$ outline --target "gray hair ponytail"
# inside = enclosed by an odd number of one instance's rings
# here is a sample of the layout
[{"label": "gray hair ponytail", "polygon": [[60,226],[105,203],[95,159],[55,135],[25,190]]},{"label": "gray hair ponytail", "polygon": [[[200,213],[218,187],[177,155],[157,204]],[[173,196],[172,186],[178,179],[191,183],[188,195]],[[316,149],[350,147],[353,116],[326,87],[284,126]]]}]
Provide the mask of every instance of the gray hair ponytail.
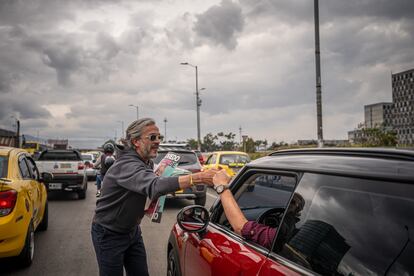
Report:
[{"label": "gray hair ponytail", "polygon": [[126,135],[125,139],[122,139],[122,144],[127,148],[135,148],[134,144],[132,142],[133,138],[134,139],[140,138],[143,132],[144,127],[151,125],[155,125],[155,120],[151,118],[144,118],[136,120],[130,124],[126,130]]}]

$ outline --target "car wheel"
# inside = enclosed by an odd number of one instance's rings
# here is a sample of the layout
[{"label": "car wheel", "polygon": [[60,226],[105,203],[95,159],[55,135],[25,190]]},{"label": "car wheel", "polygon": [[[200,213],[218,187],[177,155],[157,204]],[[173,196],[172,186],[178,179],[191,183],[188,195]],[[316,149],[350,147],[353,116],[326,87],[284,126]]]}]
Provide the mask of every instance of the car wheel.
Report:
[{"label": "car wheel", "polygon": [[181,274],[179,270],[178,261],[176,257],[173,249],[172,248],[169,252],[168,256],[167,275],[168,276],[181,276]]},{"label": "car wheel", "polygon": [[44,214],[42,220],[37,229],[40,231],[46,231],[48,227],[48,201],[46,201]]},{"label": "car wheel", "polygon": [[196,200],[194,200],[196,205],[199,205],[204,206],[206,203],[206,195],[201,196],[194,199]]},{"label": "car wheel", "polygon": [[86,197],[86,190],[80,190],[82,191],[78,191],[78,198],[81,199],[85,199]]},{"label": "car wheel", "polygon": [[34,254],[35,245],[34,234],[34,230],[32,222],[30,222],[25,241],[24,247],[22,251],[18,257],[19,262],[21,266],[26,267],[30,266],[33,260]]}]

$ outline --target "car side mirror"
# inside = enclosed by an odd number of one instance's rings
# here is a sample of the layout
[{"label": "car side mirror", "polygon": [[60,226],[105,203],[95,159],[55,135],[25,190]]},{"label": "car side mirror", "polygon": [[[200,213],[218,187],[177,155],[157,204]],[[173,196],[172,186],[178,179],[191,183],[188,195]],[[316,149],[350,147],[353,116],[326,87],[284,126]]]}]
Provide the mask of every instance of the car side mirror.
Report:
[{"label": "car side mirror", "polygon": [[208,210],[202,206],[198,205],[191,205],[193,206],[188,206],[180,210],[180,211],[177,215],[177,222],[180,227],[184,230],[188,232],[201,232],[205,230],[208,224],[210,219]]},{"label": "car side mirror", "polygon": [[41,173],[41,175],[40,182],[44,182],[47,183],[52,181],[53,179],[54,178],[52,173],[46,172],[45,172]]}]

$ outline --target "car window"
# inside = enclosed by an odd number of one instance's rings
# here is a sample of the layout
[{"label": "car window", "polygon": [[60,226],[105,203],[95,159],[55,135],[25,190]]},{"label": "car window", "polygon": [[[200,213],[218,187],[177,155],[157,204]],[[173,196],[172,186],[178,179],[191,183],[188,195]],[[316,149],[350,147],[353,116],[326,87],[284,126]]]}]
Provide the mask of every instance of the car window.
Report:
[{"label": "car window", "polygon": [[248,156],[237,154],[226,154],[220,156],[219,164],[238,164],[240,163],[245,164],[249,162],[250,161]]},{"label": "car window", "polygon": [[92,156],[93,155],[86,154],[82,154],[82,160],[87,161],[91,161],[93,159]]},{"label": "car window", "polygon": [[18,163],[20,172],[23,179],[31,179],[32,177],[32,176],[29,169],[28,165],[26,163],[25,158],[26,157],[22,156],[20,158],[19,156]]},{"label": "car window", "polygon": [[[283,213],[284,208],[285,209],[294,190],[296,182],[296,177],[291,175],[284,175],[269,173],[258,172],[251,175],[245,179],[240,187],[235,194],[235,199],[248,221],[255,221],[266,212],[276,208]],[[277,222],[264,219],[264,224],[267,224],[268,226],[277,227]],[[227,226],[227,219],[223,211],[219,223]]]},{"label": "car window", "polygon": [[215,154],[211,154],[213,155],[209,155],[211,156],[207,159],[206,164],[210,165],[211,164],[215,164],[216,162],[216,157],[217,155]]},{"label": "car window", "polygon": [[0,178],[5,178],[7,177],[8,163],[8,158],[4,156],[0,156]]},{"label": "car window", "polygon": [[39,173],[34,161],[30,158],[26,158],[27,163],[33,179],[39,179]]},{"label": "car window", "polygon": [[304,207],[299,216],[289,222],[283,221],[282,225],[289,224],[284,229],[290,229],[279,233],[273,250],[284,257],[322,275],[408,275],[414,271],[414,264],[411,259],[414,254],[414,246],[412,242],[414,235],[414,185],[322,175],[305,174],[300,183],[296,193],[301,195],[304,200]]},{"label": "car window", "polygon": [[45,161],[49,160],[54,161],[81,161],[80,156],[75,152],[74,151],[60,152],[46,151],[48,152],[42,152],[38,159],[40,161]]}]

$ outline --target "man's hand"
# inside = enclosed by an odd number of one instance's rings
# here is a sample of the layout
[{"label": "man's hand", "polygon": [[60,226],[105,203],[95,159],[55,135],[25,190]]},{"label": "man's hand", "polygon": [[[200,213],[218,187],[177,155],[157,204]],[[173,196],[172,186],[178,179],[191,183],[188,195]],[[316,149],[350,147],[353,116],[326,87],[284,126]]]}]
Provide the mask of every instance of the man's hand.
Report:
[{"label": "man's hand", "polygon": [[212,186],[213,184],[213,178],[216,174],[219,171],[215,169],[208,169],[198,173],[201,177],[202,178],[198,181],[197,182],[206,184]]},{"label": "man's hand", "polygon": [[231,178],[230,177],[226,172],[225,170],[220,170],[214,175],[213,180],[213,184],[216,185],[226,185],[230,182]]}]

